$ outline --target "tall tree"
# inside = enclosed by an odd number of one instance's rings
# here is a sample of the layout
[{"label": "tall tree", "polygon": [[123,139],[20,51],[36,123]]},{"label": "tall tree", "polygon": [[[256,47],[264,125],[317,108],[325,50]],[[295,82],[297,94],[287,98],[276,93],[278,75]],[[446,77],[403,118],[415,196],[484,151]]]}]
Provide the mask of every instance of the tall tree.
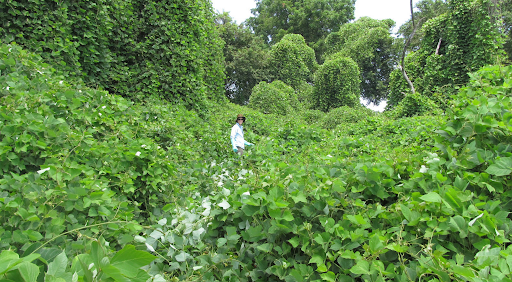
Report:
[{"label": "tall tree", "polygon": [[390,30],[394,25],[394,21],[390,20],[377,20],[366,17],[364,17],[352,23],[344,24],[338,32],[334,32],[328,35],[325,41],[325,57],[327,60],[334,54],[349,57],[355,61],[358,65],[361,73],[361,96],[370,102],[377,104],[387,98],[389,75],[393,69],[393,65],[397,56],[393,47],[394,40]]},{"label": "tall tree", "polygon": [[249,28],[242,24],[238,25],[234,22],[227,12],[216,16],[216,23],[220,36],[225,42],[223,51],[225,59],[225,71],[226,75],[225,86],[225,94],[228,99],[235,103],[242,105],[248,103],[253,87],[260,82],[269,80],[269,74],[267,66],[267,59],[270,48],[264,42],[262,38],[255,35]]},{"label": "tall tree", "polygon": [[256,4],[256,8],[252,10],[254,16],[247,20],[249,26],[253,29],[255,33],[264,37],[266,41],[272,45],[280,41],[283,36],[287,34],[301,34],[309,45],[314,44],[326,36],[331,32],[339,30],[341,25],[348,22],[354,18],[355,0],[258,0]]}]

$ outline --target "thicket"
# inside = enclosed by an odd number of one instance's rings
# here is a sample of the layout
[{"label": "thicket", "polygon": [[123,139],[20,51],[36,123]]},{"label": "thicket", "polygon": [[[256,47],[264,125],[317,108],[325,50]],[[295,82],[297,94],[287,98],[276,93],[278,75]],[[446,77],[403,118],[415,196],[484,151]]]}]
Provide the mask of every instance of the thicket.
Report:
[{"label": "thicket", "polygon": [[[158,100],[141,105],[104,91],[69,84],[65,77],[43,63],[41,58],[13,44],[0,47],[0,126],[1,148],[0,209],[5,220],[0,229],[0,276],[13,281],[166,281],[267,281],[271,280],[304,281],[410,280],[509,281],[511,276],[509,236],[512,228],[510,217],[511,133],[511,67],[488,67],[471,75],[471,82],[460,91],[447,115],[395,119],[383,114],[351,118],[352,124],[341,123],[334,131],[308,125],[301,115],[266,114],[236,105],[218,105],[205,117]],[[246,114],[246,138],[256,144],[240,159],[230,151],[227,134],[237,113]]]},{"label": "thicket", "polygon": [[151,96],[155,96],[175,103],[179,101],[190,108],[206,108],[209,101],[222,101],[224,85],[224,72],[222,52],[222,43],[213,22],[213,13],[210,2],[205,0],[170,1],[142,1],[138,0],[120,1],[53,1],[47,0],[37,1],[17,0],[0,2],[0,39],[5,43],[16,42],[25,48],[41,55],[47,62],[67,76],[81,80],[89,87],[100,87],[112,93],[142,101]]}]

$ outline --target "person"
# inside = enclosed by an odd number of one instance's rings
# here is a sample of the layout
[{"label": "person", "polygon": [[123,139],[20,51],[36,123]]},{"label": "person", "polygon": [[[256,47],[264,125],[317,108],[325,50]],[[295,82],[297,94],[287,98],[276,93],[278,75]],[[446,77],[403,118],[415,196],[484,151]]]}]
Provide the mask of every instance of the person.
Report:
[{"label": "person", "polygon": [[242,124],[244,123],[246,118],[241,114],[238,114],[236,121],[236,123],[232,128],[230,137],[233,149],[234,152],[239,154],[241,156],[243,155],[245,148],[245,146],[251,146],[255,145],[249,142],[245,141],[244,137],[243,128]]}]

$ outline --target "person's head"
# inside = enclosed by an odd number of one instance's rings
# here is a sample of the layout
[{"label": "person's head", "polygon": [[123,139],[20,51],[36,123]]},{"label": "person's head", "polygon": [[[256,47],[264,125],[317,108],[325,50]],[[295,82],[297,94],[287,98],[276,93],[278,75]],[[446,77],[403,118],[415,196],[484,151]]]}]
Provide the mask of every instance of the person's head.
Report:
[{"label": "person's head", "polygon": [[236,122],[241,125],[245,120],[245,116],[244,118],[243,114],[238,114]]}]

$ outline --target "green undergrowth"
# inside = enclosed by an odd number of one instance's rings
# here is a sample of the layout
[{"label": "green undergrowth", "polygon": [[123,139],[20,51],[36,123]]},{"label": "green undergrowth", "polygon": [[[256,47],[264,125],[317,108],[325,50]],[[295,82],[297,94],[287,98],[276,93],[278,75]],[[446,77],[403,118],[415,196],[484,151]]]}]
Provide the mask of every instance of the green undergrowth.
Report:
[{"label": "green undergrowth", "polygon": [[[69,84],[38,57],[13,45],[1,45],[0,50],[0,214],[3,220],[0,230],[0,277],[6,281],[451,281],[511,281],[512,249],[508,246],[512,224],[510,219],[512,158],[511,149],[511,67],[488,67],[472,75],[472,82],[461,91],[445,115],[412,117],[397,119],[384,114],[362,115],[351,114],[336,126],[323,128],[324,117],[315,113],[283,115],[264,114],[241,106],[219,104],[200,114],[154,99],[140,105],[102,91]],[[244,126],[247,141],[255,143],[241,159],[231,152],[228,135],[239,112],[248,118]]]}]

